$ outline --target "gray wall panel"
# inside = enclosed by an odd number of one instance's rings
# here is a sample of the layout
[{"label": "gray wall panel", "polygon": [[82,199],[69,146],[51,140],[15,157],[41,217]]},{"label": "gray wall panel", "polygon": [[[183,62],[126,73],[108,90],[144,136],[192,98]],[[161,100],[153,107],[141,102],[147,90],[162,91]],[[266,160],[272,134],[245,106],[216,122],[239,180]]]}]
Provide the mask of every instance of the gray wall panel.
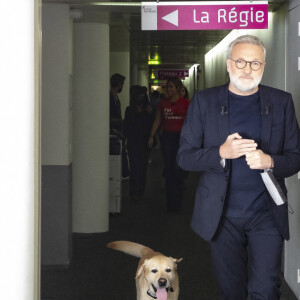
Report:
[{"label": "gray wall panel", "polygon": [[71,259],[72,249],[72,169],[72,165],[67,166],[42,166],[42,221],[41,219],[42,228],[41,253],[42,265],[68,265]]}]

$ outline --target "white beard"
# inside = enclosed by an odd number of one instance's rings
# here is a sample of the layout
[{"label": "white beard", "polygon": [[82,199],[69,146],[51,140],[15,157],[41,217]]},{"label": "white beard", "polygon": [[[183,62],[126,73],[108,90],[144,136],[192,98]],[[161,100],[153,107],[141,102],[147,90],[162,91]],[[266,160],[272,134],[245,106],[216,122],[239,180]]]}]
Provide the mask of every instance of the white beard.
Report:
[{"label": "white beard", "polygon": [[252,79],[253,80],[249,80],[249,83],[245,82],[244,82],[239,78],[243,75],[234,75],[232,72],[230,66],[229,69],[229,75],[231,84],[238,90],[242,92],[250,92],[257,88],[261,81],[263,75],[263,71],[260,76],[255,78],[250,74],[247,76],[248,75],[244,75]]}]

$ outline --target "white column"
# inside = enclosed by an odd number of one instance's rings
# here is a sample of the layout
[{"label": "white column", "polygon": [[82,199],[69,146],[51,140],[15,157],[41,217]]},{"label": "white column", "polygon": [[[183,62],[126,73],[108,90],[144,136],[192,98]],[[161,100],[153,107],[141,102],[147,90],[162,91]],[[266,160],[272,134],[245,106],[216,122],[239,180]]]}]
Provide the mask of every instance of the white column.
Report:
[{"label": "white column", "polygon": [[143,86],[146,86],[148,88],[149,81],[148,66],[146,65],[144,66],[140,66],[140,68],[138,70],[138,76],[139,84]]},{"label": "white column", "polygon": [[74,25],[74,51],[73,88],[73,135],[74,139],[73,160],[73,231],[83,233],[103,232],[108,230],[109,207],[109,26],[105,24],[93,23],[78,23]]},{"label": "white column", "polygon": [[0,77],[1,86],[0,93],[0,134],[1,138],[0,157],[0,233],[1,239],[0,260],[0,287],[1,299],[12,300],[18,299],[23,300],[39,299],[39,179],[39,138],[39,125],[38,121],[40,88],[39,83],[40,51],[40,26],[39,11],[41,3],[37,1],[2,1],[0,7],[2,14],[0,22],[0,35],[3,43],[0,49],[1,60]]}]

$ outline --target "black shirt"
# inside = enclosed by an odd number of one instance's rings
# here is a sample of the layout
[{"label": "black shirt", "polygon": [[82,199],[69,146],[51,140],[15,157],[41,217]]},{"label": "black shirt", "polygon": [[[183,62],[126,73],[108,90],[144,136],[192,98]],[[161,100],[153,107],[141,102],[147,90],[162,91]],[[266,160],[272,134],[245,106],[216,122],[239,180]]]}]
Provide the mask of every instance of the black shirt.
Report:
[{"label": "black shirt", "polygon": [[[260,174],[261,170],[253,170],[248,166],[244,156],[231,160],[231,170],[229,187],[226,205],[225,215],[229,217],[250,217],[263,207],[267,205],[267,196],[265,191],[265,187]],[[252,139],[257,143],[259,148],[261,136],[261,112],[259,91],[254,94],[247,96],[242,96],[234,94],[229,91],[229,130],[231,135],[236,132],[244,139]]]}]

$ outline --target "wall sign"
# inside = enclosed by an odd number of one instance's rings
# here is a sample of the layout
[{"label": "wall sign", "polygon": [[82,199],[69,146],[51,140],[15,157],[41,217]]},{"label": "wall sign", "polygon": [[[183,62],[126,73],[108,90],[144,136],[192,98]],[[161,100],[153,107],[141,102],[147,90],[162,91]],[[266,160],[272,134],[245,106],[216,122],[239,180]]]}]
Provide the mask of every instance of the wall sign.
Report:
[{"label": "wall sign", "polygon": [[161,80],[166,80],[171,77],[175,77],[184,78],[189,77],[189,70],[175,70],[171,69],[169,70],[158,70],[158,79]]},{"label": "wall sign", "polygon": [[142,2],[141,10],[142,22],[142,30],[216,30],[239,29],[268,29],[268,1],[203,1],[196,2],[184,1],[182,2]]}]

